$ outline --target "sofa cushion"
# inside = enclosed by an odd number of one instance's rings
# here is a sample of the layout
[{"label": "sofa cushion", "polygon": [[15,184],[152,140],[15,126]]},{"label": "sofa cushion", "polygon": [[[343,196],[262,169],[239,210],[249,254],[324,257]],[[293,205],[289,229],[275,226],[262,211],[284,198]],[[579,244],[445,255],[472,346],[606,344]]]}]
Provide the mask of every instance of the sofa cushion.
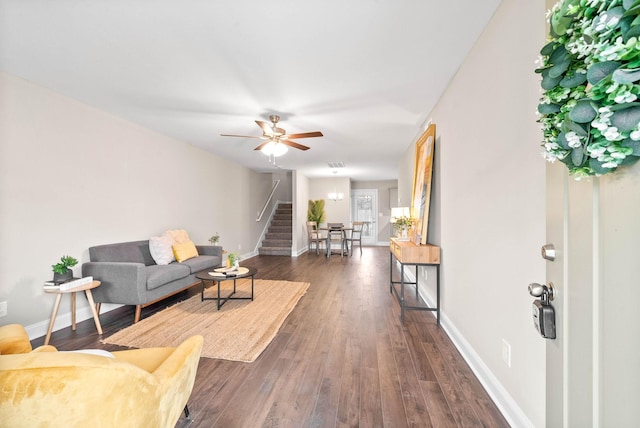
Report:
[{"label": "sofa cushion", "polygon": [[189,240],[182,243],[174,243],[172,247],[176,259],[180,264],[184,261],[198,256],[197,249],[192,241]]},{"label": "sofa cushion", "polygon": [[215,268],[220,262],[220,258],[217,256],[210,256],[202,255],[197,257],[189,259],[181,263],[181,264],[189,267],[191,272],[191,273],[195,273],[207,269]]},{"label": "sofa cushion", "polygon": [[172,242],[172,244],[178,243],[182,243],[187,241],[190,240],[190,239],[186,230],[182,229],[178,229],[174,230],[168,230],[164,232],[162,236],[168,237]]},{"label": "sofa cushion", "polygon": [[151,237],[149,240],[149,247],[150,253],[154,260],[156,264],[161,265],[166,265],[170,263],[175,260],[174,254],[172,248],[172,242],[169,238],[165,236],[159,237]]},{"label": "sofa cushion", "polygon": [[146,268],[147,280],[146,288],[150,290],[160,287],[172,281],[184,278],[190,275],[190,269],[186,266],[175,263],[172,263],[168,265],[160,265],[149,266]]},{"label": "sofa cushion", "polygon": [[89,248],[90,258],[91,262],[120,262],[141,263],[147,266],[156,264],[150,254],[148,241],[134,241],[132,242],[109,244],[91,247]]}]

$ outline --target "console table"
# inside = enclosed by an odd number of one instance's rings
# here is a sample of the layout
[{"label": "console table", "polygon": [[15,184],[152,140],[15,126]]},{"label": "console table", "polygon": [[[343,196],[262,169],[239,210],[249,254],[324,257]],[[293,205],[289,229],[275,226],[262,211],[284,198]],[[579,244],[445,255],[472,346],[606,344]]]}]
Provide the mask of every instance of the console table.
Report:
[{"label": "console table", "polygon": [[[411,241],[402,241],[395,238],[391,238],[390,245],[390,292],[394,294],[400,303],[401,311],[401,320],[404,321],[404,314],[405,310],[416,310],[435,311],[438,325],[440,322],[440,275],[439,271],[440,265],[440,247],[428,244],[424,245],[417,245]],[[436,271],[436,307],[422,306],[407,306],[405,300],[405,284],[415,285],[416,299],[419,298],[418,287],[419,280],[418,271],[419,266],[434,266]],[[415,266],[415,282],[406,282],[404,272],[405,266]],[[398,281],[393,279],[394,263],[394,258],[400,263],[400,280]],[[401,290],[396,289],[398,284]]]}]

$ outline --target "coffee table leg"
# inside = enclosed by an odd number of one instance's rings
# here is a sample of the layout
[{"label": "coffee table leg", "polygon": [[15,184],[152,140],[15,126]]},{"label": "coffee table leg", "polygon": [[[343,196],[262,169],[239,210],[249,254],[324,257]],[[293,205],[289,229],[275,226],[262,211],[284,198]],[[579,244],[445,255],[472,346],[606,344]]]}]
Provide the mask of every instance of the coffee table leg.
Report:
[{"label": "coffee table leg", "polygon": [[254,299],[254,276],[251,276],[251,301],[255,300]]},{"label": "coffee table leg", "polygon": [[56,295],[56,300],[53,308],[49,326],[48,329],[45,339],[44,345],[48,345],[57,314],[60,304],[62,296],[62,293]]},{"label": "coffee table leg", "polygon": [[221,285],[222,281],[218,281],[217,288],[217,309],[220,310],[221,306],[221,299],[220,293]]}]

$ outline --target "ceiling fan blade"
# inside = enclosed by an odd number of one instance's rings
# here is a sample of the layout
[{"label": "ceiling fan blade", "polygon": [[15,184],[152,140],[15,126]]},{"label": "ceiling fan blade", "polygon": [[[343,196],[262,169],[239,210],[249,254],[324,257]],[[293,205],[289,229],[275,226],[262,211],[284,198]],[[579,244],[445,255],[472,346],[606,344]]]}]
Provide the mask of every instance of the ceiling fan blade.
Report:
[{"label": "ceiling fan blade", "polygon": [[314,137],[321,137],[323,136],[322,132],[318,131],[314,131],[316,132],[307,132],[303,133],[291,134],[284,136],[283,137],[290,139],[309,138]]},{"label": "ceiling fan blade", "polygon": [[261,136],[251,136],[245,135],[227,134],[220,134],[222,136],[229,137],[233,137],[252,138],[256,138],[261,139],[265,137]]},{"label": "ceiling fan blade", "polygon": [[264,134],[269,135],[273,135],[273,131],[271,125],[268,123],[263,121],[255,120],[256,124],[261,128]]},{"label": "ceiling fan blade", "polygon": [[287,145],[291,147],[305,151],[309,149],[309,147],[295,142],[290,140],[280,140],[280,143]]},{"label": "ceiling fan blade", "polygon": [[269,143],[272,141],[270,140],[268,140],[264,142],[255,148],[254,150],[260,150]]}]

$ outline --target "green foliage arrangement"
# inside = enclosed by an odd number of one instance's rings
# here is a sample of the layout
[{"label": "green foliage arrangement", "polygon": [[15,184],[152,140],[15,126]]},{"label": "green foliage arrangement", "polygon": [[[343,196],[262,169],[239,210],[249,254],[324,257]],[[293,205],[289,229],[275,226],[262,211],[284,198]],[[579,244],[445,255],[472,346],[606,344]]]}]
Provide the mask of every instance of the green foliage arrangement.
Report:
[{"label": "green foliage arrangement", "polygon": [[220,237],[219,233],[217,231],[213,236],[209,238],[209,242],[213,245],[217,245],[219,241]]},{"label": "green foliage arrangement", "polygon": [[318,226],[322,223],[324,223],[326,215],[324,210],[325,206],[325,201],[322,199],[318,200],[309,200],[308,205],[307,221],[315,221]]},{"label": "green foliage arrangement", "polygon": [[69,269],[77,264],[78,260],[70,256],[62,256],[61,261],[51,266],[54,273],[65,274]]},{"label": "green foliage arrangement", "polygon": [[404,229],[404,228],[409,229],[412,227],[416,220],[410,217],[403,216],[395,219],[395,223],[393,223],[394,227],[396,231],[400,231]]},{"label": "green foliage arrangement", "polygon": [[541,50],[540,67],[535,71],[541,74],[543,94],[538,109],[543,132],[544,157],[551,162],[558,160],[566,164],[571,174],[577,178],[595,175],[602,175],[615,171],[618,167],[635,163],[640,156],[640,63],[640,0],[561,0],[553,6],[548,15],[550,30],[549,41]]},{"label": "green foliage arrangement", "polygon": [[233,252],[228,254],[227,258],[229,262],[229,264],[232,268],[234,266],[236,261],[240,262],[240,258],[238,253]]}]

